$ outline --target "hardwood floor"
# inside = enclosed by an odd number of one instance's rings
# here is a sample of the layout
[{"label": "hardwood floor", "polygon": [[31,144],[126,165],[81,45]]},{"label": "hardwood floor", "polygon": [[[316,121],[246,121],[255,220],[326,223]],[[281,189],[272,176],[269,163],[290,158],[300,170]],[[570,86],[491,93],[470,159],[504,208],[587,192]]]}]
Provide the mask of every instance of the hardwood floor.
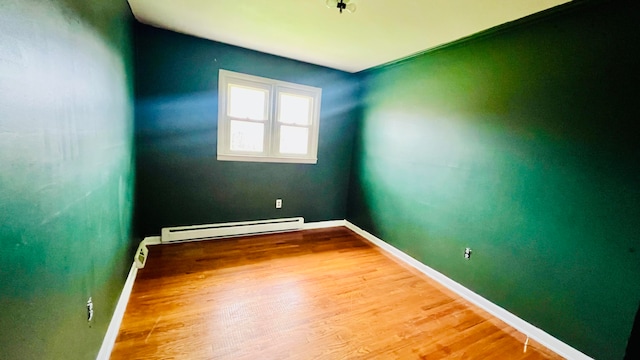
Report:
[{"label": "hardwood floor", "polygon": [[156,246],[151,247],[146,267],[139,272],[111,358],[116,359],[442,359],[559,359],[561,358],[530,339],[525,352],[526,336],[472,305],[419,272],[397,261],[346,228],[332,228],[260,236]]}]

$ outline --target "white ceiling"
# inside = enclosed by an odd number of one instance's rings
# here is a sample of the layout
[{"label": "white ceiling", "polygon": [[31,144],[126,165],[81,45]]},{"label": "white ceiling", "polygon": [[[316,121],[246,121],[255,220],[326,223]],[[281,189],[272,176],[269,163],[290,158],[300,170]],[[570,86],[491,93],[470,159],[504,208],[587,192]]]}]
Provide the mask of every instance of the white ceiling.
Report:
[{"label": "white ceiling", "polygon": [[337,9],[326,7],[324,0],[128,0],[135,17],[142,23],[183,33],[315,64],[351,72],[356,72],[408,56],[570,1],[566,0],[408,0],[402,1],[380,0],[352,0],[357,6],[357,12],[340,14]]}]

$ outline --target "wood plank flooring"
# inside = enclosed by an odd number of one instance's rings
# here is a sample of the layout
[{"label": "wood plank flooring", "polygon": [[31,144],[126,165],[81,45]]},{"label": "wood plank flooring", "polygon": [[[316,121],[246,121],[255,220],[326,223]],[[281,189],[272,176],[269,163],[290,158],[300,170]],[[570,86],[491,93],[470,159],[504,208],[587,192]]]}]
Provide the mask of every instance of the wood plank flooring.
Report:
[{"label": "wood plank flooring", "polygon": [[531,339],[525,351],[526,336],[472,305],[419,272],[396,260],[346,228],[336,228],[157,246],[151,246],[147,266],[139,271],[111,359],[453,359],[561,359]]}]

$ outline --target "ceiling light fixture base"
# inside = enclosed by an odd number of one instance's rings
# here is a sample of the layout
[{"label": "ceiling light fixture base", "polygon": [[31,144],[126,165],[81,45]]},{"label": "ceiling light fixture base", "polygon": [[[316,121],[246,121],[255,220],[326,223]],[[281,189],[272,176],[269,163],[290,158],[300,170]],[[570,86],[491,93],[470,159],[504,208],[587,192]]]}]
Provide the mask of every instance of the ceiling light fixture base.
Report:
[{"label": "ceiling light fixture base", "polygon": [[341,13],[345,10],[349,13],[354,13],[356,10],[356,4],[355,4],[349,0],[326,0],[326,6],[329,8],[335,8],[339,9],[340,14]]}]

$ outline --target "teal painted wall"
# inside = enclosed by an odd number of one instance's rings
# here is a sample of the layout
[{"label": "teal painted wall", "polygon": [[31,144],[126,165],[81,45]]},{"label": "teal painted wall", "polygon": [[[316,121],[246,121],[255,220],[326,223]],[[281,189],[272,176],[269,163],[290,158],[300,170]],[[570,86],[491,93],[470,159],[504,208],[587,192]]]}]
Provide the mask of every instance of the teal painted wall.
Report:
[{"label": "teal painted wall", "polygon": [[[352,146],[357,116],[356,109],[358,82],[354,75],[326,68],[137,24],[135,28],[136,116],[137,173],[136,208],[137,228],[141,235],[159,234],[161,227],[301,216],[308,222],[345,218]],[[313,165],[216,161],[218,102],[218,73],[220,68],[280,80],[321,87],[322,95],[318,163]],[[283,209],[275,209],[275,198],[283,198]]]},{"label": "teal painted wall", "polygon": [[[97,355],[132,260],[131,222],[133,191],[133,113],[131,69],[130,12],[125,1],[37,0],[3,0],[0,6],[0,359],[92,359]],[[85,304],[91,295],[95,306],[95,321],[87,323]]]},{"label": "teal painted wall", "polygon": [[[357,136],[348,211],[348,219],[472,290],[589,355],[602,359],[622,359],[640,297],[640,151],[638,91],[640,80],[640,16],[629,1],[587,3],[532,22],[528,22],[368,72],[363,74],[363,117]],[[474,253],[470,262],[463,259],[464,247],[471,247]]]}]

